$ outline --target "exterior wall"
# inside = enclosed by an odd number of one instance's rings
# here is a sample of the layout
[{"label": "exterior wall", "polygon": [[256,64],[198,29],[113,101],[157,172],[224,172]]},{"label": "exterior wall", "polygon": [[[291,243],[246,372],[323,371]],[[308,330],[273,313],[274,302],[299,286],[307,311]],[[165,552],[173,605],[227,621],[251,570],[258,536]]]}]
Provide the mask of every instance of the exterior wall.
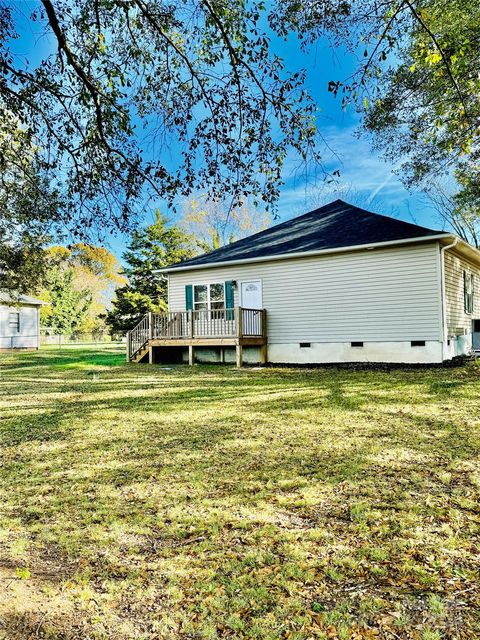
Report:
[{"label": "exterior wall", "polygon": [[[269,362],[281,364],[349,363],[358,362],[423,363],[442,363],[442,343],[438,341],[429,341],[422,347],[412,347],[410,342],[366,342],[363,347],[352,347],[350,343],[312,343],[310,348],[300,348],[298,343],[284,344],[269,344],[268,353]],[[224,362],[230,364],[235,363],[235,349],[231,347],[225,347],[223,361],[219,349],[200,347],[195,347],[195,361],[203,363],[217,363]],[[247,364],[256,364],[260,362],[260,350],[256,347],[244,347],[243,354],[243,361]],[[185,348],[182,359],[184,363],[188,362],[188,352]]]},{"label": "exterior wall", "polygon": [[[0,308],[0,349],[21,348],[38,348],[39,344],[39,307],[30,305],[14,306],[8,306],[2,305]],[[9,325],[9,317],[10,313],[20,313],[20,330],[17,334]]]},{"label": "exterior wall", "polygon": [[376,342],[364,342],[364,347],[352,347],[350,342],[346,343],[312,343],[310,348],[299,348],[298,344],[282,345],[269,345],[269,361],[277,363],[297,363],[301,364],[320,363],[382,362],[401,363],[442,363],[442,342],[438,341],[426,341],[424,346],[420,347],[412,346],[410,341]]},{"label": "exterior wall", "polygon": [[[445,251],[445,274],[446,308],[448,334],[450,338],[464,334],[466,336],[471,336],[473,319],[480,319],[480,269],[479,265],[472,262],[453,250]],[[465,270],[474,274],[474,309],[472,314],[466,314],[464,304],[464,288],[463,273]]]},{"label": "exterior wall", "polygon": [[[240,281],[262,279],[263,307],[267,309],[269,356],[270,362],[331,362],[354,361],[441,362],[442,320],[441,309],[439,247],[435,241],[423,244],[272,261],[175,272],[169,274],[169,310],[185,310],[185,285],[236,280],[235,305],[239,305]],[[426,340],[426,347],[410,347],[411,340]],[[351,348],[351,341],[364,341],[364,348]],[[300,348],[299,342],[311,342],[311,348]]]}]

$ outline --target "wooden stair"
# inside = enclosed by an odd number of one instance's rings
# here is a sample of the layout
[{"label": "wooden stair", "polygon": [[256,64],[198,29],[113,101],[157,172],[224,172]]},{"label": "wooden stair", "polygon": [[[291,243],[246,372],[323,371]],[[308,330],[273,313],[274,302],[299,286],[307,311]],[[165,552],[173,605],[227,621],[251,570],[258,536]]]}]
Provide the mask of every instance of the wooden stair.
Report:
[{"label": "wooden stair", "polygon": [[148,355],[150,347],[149,342],[148,342],[131,358],[131,362],[133,362],[138,363],[142,361],[144,357]]}]

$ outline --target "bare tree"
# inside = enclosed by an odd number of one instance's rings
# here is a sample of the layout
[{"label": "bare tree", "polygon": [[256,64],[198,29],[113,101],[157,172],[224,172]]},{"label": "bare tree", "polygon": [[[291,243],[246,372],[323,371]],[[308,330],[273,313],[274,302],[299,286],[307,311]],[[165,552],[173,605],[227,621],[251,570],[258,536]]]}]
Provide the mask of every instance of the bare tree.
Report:
[{"label": "bare tree", "polygon": [[433,209],[444,228],[454,231],[462,239],[480,249],[480,218],[478,210],[474,208],[459,204],[454,195],[451,195],[446,188],[438,183],[434,183],[428,190],[426,194],[426,204]]},{"label": "bare tree", "polygon": [[182,225],[187,232],[193,236],[200,250],[207,252],[267,228],[271,224],[272,219],[269,213],[264,211],[258,211],[247,201],[230,210],[227,202],[220,200],[212,200],[204,196],[191,197],[184,202],[183,207]]}]

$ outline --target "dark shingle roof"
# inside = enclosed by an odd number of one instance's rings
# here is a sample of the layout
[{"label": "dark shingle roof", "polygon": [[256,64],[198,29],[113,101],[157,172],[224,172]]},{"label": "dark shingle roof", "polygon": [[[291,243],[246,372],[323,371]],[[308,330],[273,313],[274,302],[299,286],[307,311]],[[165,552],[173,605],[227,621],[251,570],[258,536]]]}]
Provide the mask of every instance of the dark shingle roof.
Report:
[{"label": "dark shingle roof", "polygon": [[203,265],[284,255],[362,245],[367,245],[380,242],[414,239],[445,233],[370,212],[337,199],[336,201],[301,216],[277,225],[211,252],[174,265],[168,269],[190,266],[194,267]]}]

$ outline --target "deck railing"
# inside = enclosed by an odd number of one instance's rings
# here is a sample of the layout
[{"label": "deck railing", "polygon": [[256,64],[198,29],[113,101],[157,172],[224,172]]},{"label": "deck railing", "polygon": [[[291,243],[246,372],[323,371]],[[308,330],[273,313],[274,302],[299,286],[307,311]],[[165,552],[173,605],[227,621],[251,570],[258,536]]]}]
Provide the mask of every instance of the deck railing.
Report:
[{"label": "deck railing", "polygon": [[127,359],[132,359],[145,347],[149,340],[154,339],[190,340],[212,338],[227,338],[264,337],[266,333],[266,310],[237,307],[233,309],[228,309],[177,311],[157,314],[149,313],[127,334]]}]

